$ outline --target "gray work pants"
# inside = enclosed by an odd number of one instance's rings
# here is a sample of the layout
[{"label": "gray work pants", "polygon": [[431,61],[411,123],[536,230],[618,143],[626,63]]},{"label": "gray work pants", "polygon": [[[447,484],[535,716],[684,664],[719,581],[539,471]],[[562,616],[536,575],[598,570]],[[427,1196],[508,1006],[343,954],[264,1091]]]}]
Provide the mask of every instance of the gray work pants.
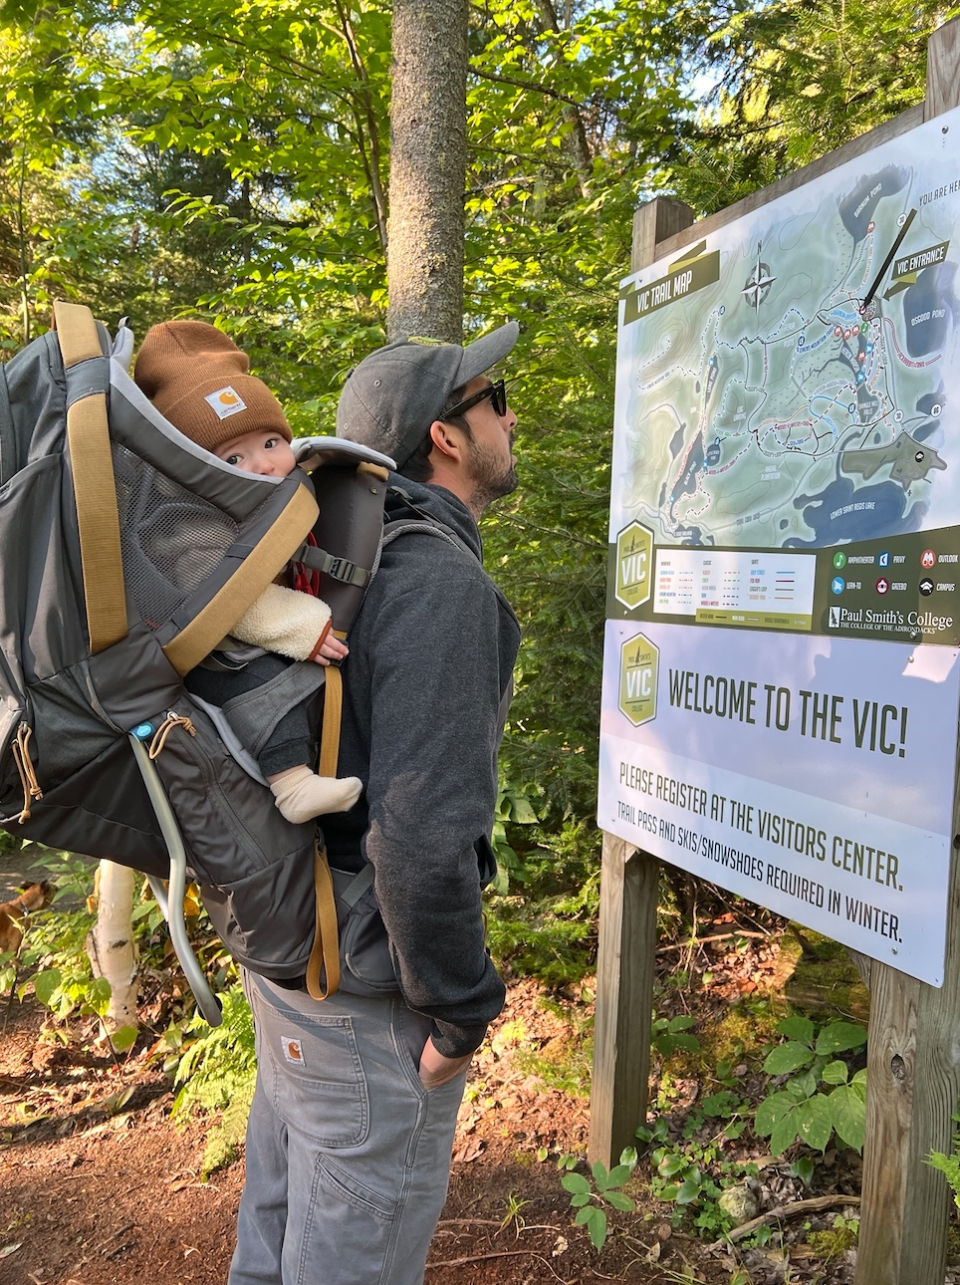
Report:
[{"label": "gray work pants", "polygon": [[409,1010],[401,999],[338,995],[320,1004],[301,991],[286,991],[248,973],[243,978],[257,1026],[258,1077],[246,1138],[246,1180],[238,1216],[238,1237],[227,1285],[421,1285],[427,1253],[446,1195],[454,1131],[466,1073],[440,1088],[425,1091],[417,1073],[419,1056],[429,1032],[429,1020]]}]

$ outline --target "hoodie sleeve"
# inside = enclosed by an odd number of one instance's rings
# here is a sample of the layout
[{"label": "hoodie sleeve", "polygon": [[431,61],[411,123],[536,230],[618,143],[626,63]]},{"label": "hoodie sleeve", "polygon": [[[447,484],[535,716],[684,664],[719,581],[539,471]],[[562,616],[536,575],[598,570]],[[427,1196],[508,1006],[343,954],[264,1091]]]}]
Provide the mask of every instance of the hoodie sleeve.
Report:
[{"label": "hoodie sleeve", "polygon": [[400,987],[408,1005],[432,1019],[432,1039],[440,1053],[456,1058],[478,1047],[488,1024],[503,1008],[505,989],[485,948],[476,844],[489,836],[495,809],[497,787],[496,758],[500,732],[498,716],[502,686],[498,648],[498,608],[495,590],[476,563],[452,550],[429,579],[379,605],[372,669],[368,825],[362,847],[375,872],[375,890],[389,938]]},{"label": "hoodie sleeve", "polygon": [[231,630],[231,636],[239,641],[257,646],[295,660],[306,660],[311,658],[330,621],[331,613],[329,606],[321,600],[303,592],[271,583]]}]

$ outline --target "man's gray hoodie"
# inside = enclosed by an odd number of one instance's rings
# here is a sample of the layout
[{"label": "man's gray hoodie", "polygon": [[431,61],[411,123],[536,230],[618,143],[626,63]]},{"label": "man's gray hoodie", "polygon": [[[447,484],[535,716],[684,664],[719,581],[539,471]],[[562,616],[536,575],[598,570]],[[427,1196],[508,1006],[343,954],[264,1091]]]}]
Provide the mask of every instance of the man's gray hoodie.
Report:
[{"label": "man's gray hoodie", "polygon": [[[466,506],[448,490],[391,475],[390,485],[401,488],[418,507],[455,532],[469,551],[444,539],[418,532],[404,534],[384,546],[381,564],[348,639],[350,654],[344,664],[344,696],[339,776],[358,775],[366,788],[352,812],[322,818],[331,866],[357,870],[365,857],[375,868],[375,889],[403,997],[410,1007],[433,1019],[433,1043],[445,1056],[458,1057],[476,1049],[488,1024],[502,1009],[505,991],[484,946],[477,854],[488,854],[497,794],[496,757],[500,734],[499,709],[510,684],[521,633],[514,613],[483,569],[479,528]],[[386,520],[417,518],[400,497],[389,494]]]}]

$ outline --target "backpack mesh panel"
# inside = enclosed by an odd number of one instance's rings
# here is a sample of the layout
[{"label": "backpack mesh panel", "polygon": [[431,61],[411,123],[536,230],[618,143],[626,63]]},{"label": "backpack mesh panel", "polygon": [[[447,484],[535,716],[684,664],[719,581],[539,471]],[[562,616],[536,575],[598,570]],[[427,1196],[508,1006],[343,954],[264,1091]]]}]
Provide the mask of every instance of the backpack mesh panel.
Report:
[{"label": "backpack mesh panel", "polygon": [[239,527],[223,511],[180,486],[115,441],[112,448],[120,520],[124,575],[128,591],[143,620],[153,629],[171,617],[189,596],[218,568],[225,551],[237,541]]}]

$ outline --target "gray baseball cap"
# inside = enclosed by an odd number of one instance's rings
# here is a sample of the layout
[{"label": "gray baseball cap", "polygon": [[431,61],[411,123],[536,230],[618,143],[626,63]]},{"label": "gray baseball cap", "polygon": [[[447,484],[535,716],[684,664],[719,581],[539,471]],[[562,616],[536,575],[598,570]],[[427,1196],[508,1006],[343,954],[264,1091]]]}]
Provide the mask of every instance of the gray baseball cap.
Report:
[{"label": "gray baseball cap", "polygon": [[511,322],[464,346],[414,338],[382,347],[368,356],[350,373],[339,400],[336,423],[336,436],[363,444],[394,458],[400,470],[424,439],[428,429],[450,403],[452,393],[501,361],[512,349],[519,335],[519,324]]}]

